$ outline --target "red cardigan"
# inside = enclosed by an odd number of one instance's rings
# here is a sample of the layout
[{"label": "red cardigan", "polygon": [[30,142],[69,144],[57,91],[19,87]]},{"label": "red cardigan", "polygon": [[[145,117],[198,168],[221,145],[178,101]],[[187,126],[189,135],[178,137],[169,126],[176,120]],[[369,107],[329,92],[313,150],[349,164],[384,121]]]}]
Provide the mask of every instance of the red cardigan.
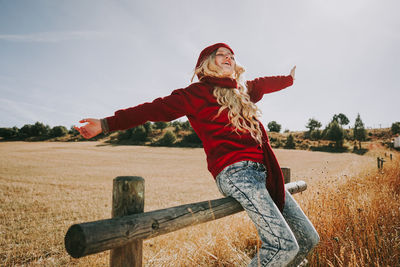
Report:
[{"label": "red cardigan", "polygon": [[[267,187],[268,191],[280,210],[283,210],[285,195],[283,175],[277,160],[272,150],[264,127],[260,123],[263,134],[263,144],[262,148],[248,133],[236,133],[229,121],[227,108],[216,118],[220,106],[213,95],[214,85],[204,82],[198,82],[190,85],[186,88],[174,90],[171,95],[156,99],[152,102],[146,103],[126,109],[116,111],[114,116],[105,118],[108,126],[109,131],[122,130],[134,127],[143,124],[148,121],[170,121],[186,115],[193,128],[202,141],[207,158],[208,168],[214,178],[226,167],[236,162],[247,160],[264,163],[268,170]],[[290,76],[279,76],[258,78],[247,82],[247,86],[251,101],[255,103],[262,99],[264,94],[278,91],[293,84],[293,80]]]}]

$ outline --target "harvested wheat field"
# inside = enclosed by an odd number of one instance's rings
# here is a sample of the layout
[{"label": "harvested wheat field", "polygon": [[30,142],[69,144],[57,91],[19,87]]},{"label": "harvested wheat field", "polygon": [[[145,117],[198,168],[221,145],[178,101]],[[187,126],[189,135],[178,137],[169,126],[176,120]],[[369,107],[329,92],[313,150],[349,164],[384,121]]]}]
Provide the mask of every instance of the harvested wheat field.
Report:
[{"label": "harvested wheat field", "polygon": [[[145,177],[145,211],[158,209],[221,197],[213,180],[206,167],[203,149],[132,146],[112,146],[99,142],[59,143],[55,142],[0,142],[0,248],[0,265],[11,266],[18,265],[41,266],[103,266],[108,265],[108,252],[93,255],[78,259],[71,258],[64,249],[64,236],[69,226],[76,223],[109,218],[111,213],[112,181],[116,176],[132,175]],[[241,213],[215,221],[196,226],[144,241],[144,266],[245,266],[255,252],[258,244],[256,232],[245,213]],[[361,156],[348,153],[338,154],[292,150],[275,150],[282,167],[291,167],[293,180],[305,180],[309,188],[303,193],[295,196],[312,221],[316,221],[316,227],[319,232],[327,232],[325,228],[330,227],[321,217],[335,217],[332,211],[325,216],[321,209],[323,204],[317,201],[327,201],[323,191],[327,188],[334,190],[349,181],[350,177],[368,170],[376,173],[376,158],[369,156]],[[330,256],[321,252],[320,256],[312,256],[312,262],[320,266],[337,263],[342,255]],[[333,245],[321,236],[323,249]]]}]

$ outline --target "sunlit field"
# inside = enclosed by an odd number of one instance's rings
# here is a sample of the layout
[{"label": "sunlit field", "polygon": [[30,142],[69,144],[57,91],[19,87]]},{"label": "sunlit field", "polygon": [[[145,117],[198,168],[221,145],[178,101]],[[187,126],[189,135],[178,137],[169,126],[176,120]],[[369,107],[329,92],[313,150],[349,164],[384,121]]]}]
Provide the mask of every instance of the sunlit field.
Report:
[{"label": "sunlit field", "polygon": [[[221,197],[212,177],[207,170],[203,149],[129,146],[112,146],[97,142],[62,143],[50,142],[1,142],[0,150],[0,265],[59,266],[108,266],[108,251],[78,259],[71,258],[64,249],[64,237],[69,225],[111,217],[111,198],[113,177],[129,175],[142,176],[145,180],[145,211],[212,199]],[[309,258],[310,266],[396,266],[400,258],[400,224],[398,219],[400,215],[400,182],[398,157],[387,161],[382,172],[377,171],[375,154],[361,156],[348,153],[339,154],[293,150],[276,150],[276,154],[282,167],[291,167],[293,180],[305,180],[309,189],[295,197],[313,222],[321,236],[321,242]],[[256,252],[258,243],[255,229],[244,212],[222,219],[188,228],[144,241],[144,266],[245,266]],[[376,151],[380,156],[384,151]]]}]

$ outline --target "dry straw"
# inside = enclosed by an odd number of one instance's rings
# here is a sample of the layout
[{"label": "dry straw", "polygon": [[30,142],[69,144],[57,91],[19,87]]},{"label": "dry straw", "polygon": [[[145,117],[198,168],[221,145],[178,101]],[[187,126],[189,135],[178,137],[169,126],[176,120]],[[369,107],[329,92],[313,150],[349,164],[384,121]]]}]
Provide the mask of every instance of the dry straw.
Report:
[{"label": "dry straw", "polygon": [[[27,143],[18,142],[0,144],[0,153],[7,156],[0,159],[0,266],[108,266],[108,252],[98,254],[75,260],[68,256],[63,246],[63,237],[69,226],[75,223],[110,217],[112,178],[118,175],[133,174],[146,177],[146,210],[162,208],[219,197],[219,193],[205,169],[203,151],[198,150],[133,147],[104,147],[91,143],[68,144],[64,143]],[[356,176],[324,177],[324,181],[311,178],[307,192],[295,196],[320,233],[321,242],[309,258],[310,266],[400,266],[400,175],[399,158],[396,154],[392,161],[386,161],[383,171],[377,171],[374,160],[369,161],[371,167]],[[188,228],[149,240],[144,241],[144,262],[146,266],[245,266],[255,254],[259,243],[256,231],[244,212],[219,220]],[[153,162],[158,162],[160,168],[154,168]],[[180,175],[176,177],[178,167]]]}]

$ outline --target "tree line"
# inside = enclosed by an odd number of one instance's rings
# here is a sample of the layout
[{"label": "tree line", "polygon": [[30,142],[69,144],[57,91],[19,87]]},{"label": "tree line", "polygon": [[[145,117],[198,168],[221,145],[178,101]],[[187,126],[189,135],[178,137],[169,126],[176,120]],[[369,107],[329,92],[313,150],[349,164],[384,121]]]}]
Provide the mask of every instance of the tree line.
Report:
[{"label": "tree line", "polygon": [[36,122],[35,124],[26,124],[20,128],[16,127],[8,128],[0,128],[0,136],[5,140],[27,140],[25,139],[44,140],[52,138],[64,136],[68,134],[72,134],[74,130],[77,134],[77,131],[71,127],[71,130],[69,130],[64,126],[59,126],[51,127],[40,122]]},{"label": "tree line", "polygon": [[[171,122],[146,122],[145,124],[126,130],[117,132],[110,141],[114,143],[131,144],[145,145],[146,144],[158,146],[178,146],[197,147],[202,146],[202,143],[188,121],[183,122],[177,121]],[[59,126],[51,127],[40,122],[36,122],[35,124],[26,124],[20,128],[16,127],[8,128],[0,128],[0,139],[7,141],[43,141],[61,137],[68,137],[61,140],[70,141],[81,141],[86,140],[71,126],[70,130],[63,126]],[[106,137],[104,134],[100,134],[90,140],[97,140]],[[171,130],[164,130],[168,127],[173,129]]]},{"label": "tree line", "polygon": [[[201,147],[202,143],[188,121],[183,122],[177,121],[148,123],[126,130],[117,132],[108,142],[126,144],[165,146]],[[361,147],[361,142],[367,140],[367,133],[363,122],[359,113],[350,132],[342,128],[350,123],[348,117],[342,113],[338,114],[334,114],[330,122],[322,129],[322,123],[314,118],[310,118],[305,126],[308,130],[304,132],[302,138],[312,140],[329,140],[335,143],[335,149],[341,149],[345,139],[358,141],[359,150]],[[39,141],[62,137],[69,135],[67,140],[84,140],[74,128],[67,129],[65,126],[59,126],[51,127],[40,122],[33,124],[26,124],[22,127],[0,128],[0,137],[3,140],[16,140]],[[281,125],[275,121],[271,121],[267,125],[269,132],[281,132]],[[290,132],[283,146],[285,148],[295,148],[296,146],[294,137]],[[400,122],[394,122],[391,127],[392,134],[400,134]],[[103,134],[91,140],[97,140],[105,137]],[[284,130],[285,134],[290,130]]]},{"label": "tree line", "polygon": [[[346,115],[342,113],[338,114],[334,114],[330,122],[322,130],[322,123],[314,118],[310,118],[305,126],[308,130],[304,132],[302,138],[315,141],[324,140],[328,140],[334,142],[336,150],[342,150],[345,139],[357,141],[358,143],[358,149],[356,146],[355,149],[362,150],[361,143],[362,142],[367,140],[367,131],[359,113],[355,120],[353,127],[349,130],[345,130],[343,126],[349,125],[350,121]],[[291,149],[296,147],[294,136],[290,133],[282,147]],[[281,132],[281,125],[274,121],[270,121],[267,126],[270,132]],[[391,126],[391,131],[392,135],[400,134],[400,122],[394,122]],[[278,139],[278,142],[277,147],[281,146]],[[270,139],[273,141],[277,141],[273,138]],[[285,132],[289,132],[289,130],[285,130]]]},{"label": "tree line", "polygon": [[136,144],[141,145],[145,144],[157,146],[166,146],[189,147],[202,147],[202,143],[200,139],[194,131],[189,122],[189,121],[182,122],[178,121],[171,122],[154,122],[156,123],[146,122],[145,124],[123,131],[119,131],[114,140],[110,142]]}]

